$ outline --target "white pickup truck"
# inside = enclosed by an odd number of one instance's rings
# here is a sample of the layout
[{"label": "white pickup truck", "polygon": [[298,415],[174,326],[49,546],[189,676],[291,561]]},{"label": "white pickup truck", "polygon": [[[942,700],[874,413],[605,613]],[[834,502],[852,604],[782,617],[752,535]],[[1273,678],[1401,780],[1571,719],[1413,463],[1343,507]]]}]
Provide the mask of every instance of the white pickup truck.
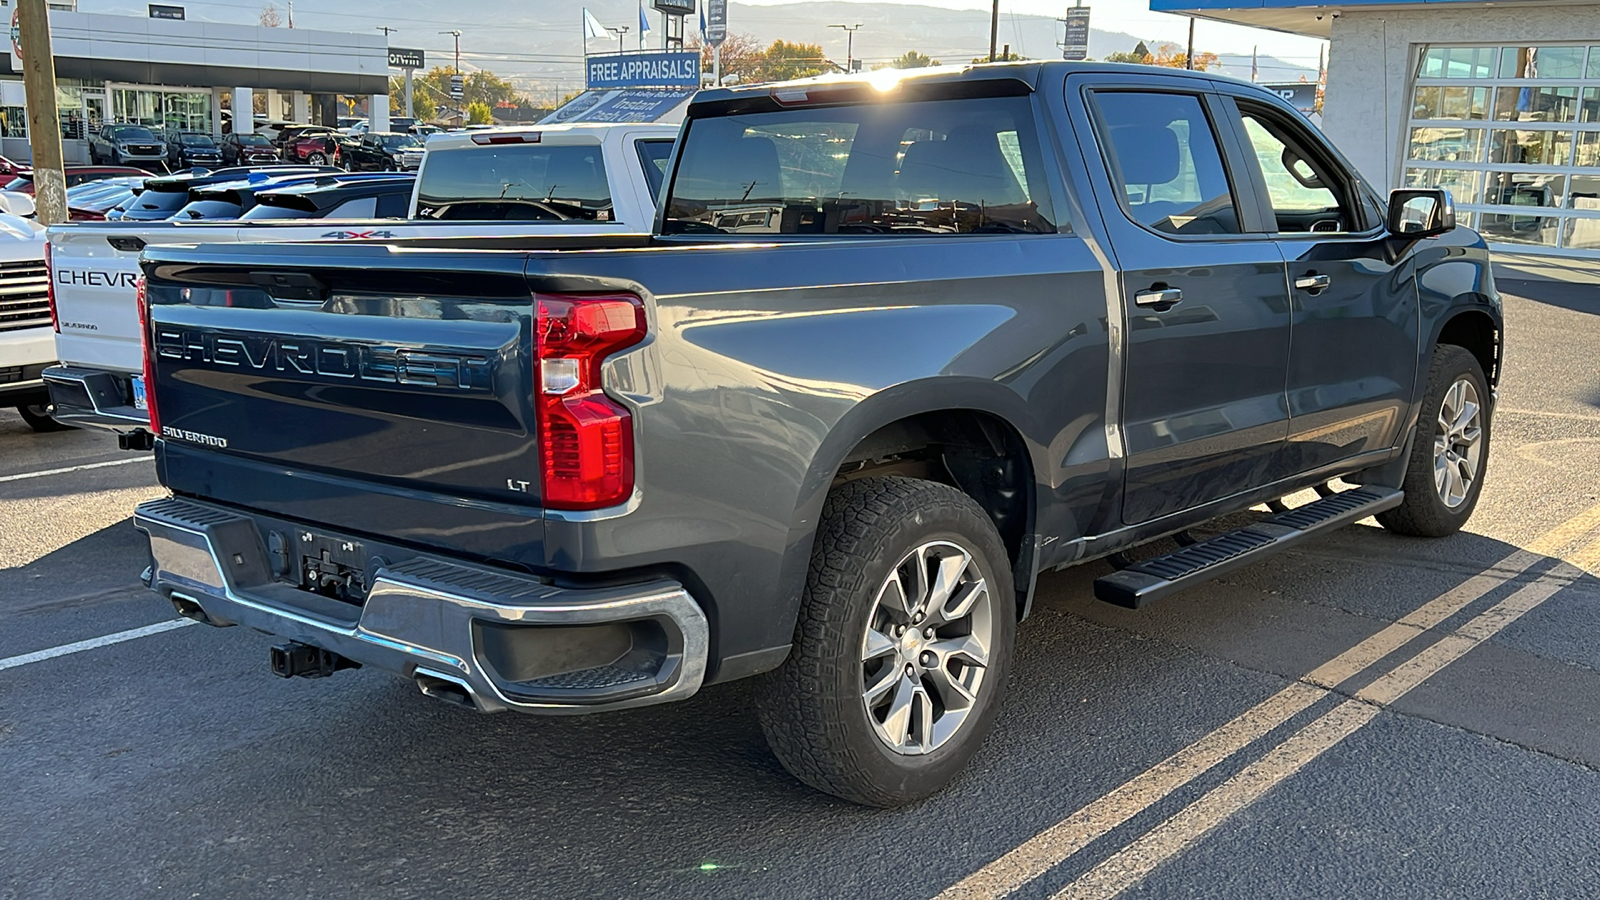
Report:
[{"label": "white pickup truck", "polygon": [[407,219],[367,220],[76,223],[50,227],[48,261],[53,295],[56,365],[43,371],[57,422],[115,430],[124,449],[145,449],[152,445],[144,399],[136,296],[140,254],[146,246],[227,242],[288,242],[469,236],[482,237],[551,234],[614,235],[650,232],[655,219],[655,200],[679,126],[660,124],[578,124],[437,134],[429,138]]},{"label": "white pickup truck", "polygon": [[35,431],[50,431],[61,427],[45,413],[48,397],[41,373],[56,360],[47,296],[48,280],[44,262],[44,229],[33,218],[33,199],[22,194],[0,193],[0,407],[14,407]]}]

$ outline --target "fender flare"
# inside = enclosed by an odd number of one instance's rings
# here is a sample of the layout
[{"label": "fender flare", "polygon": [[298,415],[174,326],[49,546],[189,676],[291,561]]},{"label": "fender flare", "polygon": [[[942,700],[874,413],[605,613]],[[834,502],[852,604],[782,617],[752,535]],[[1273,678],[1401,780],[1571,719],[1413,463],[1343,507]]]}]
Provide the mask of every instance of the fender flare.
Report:
[{"label": "fender flare", "polygon": [[[803,480],[791,518],[778,583],[781,614],[792,629],[798,612],[821,513],[832,480],[850,451],[867,436],[889,424],[915,415],[945,411],[968,411],[989,415],[1020,434],[1030,470],[1029,533],[1031,537],[1032,518],[1036,515],[1042,447],[1029,437],[1033,420],[1023,398],[995,380],[945,375],[899,384],[870,395],[845,412],[829,430],[814,455]],[[1022,550],[1029,558],[1029,569],[1037,568],[1031,540],[1025,540]],[[1016,587],[1031,596],[1033,581],[1031,575],[1026,583]]]}]

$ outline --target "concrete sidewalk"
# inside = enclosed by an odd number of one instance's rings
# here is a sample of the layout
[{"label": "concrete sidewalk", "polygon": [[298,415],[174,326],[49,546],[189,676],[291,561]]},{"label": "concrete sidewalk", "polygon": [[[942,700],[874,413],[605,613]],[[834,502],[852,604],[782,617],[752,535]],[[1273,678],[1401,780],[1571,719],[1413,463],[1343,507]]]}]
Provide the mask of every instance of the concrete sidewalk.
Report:
[{"label": "concrete sidewalk", "polygon": [[1526,254],[1493,253],[1494,274],[1497,280],[1554,281],[1575,284],[1600,285],[1600,260],[1582,260]]}]

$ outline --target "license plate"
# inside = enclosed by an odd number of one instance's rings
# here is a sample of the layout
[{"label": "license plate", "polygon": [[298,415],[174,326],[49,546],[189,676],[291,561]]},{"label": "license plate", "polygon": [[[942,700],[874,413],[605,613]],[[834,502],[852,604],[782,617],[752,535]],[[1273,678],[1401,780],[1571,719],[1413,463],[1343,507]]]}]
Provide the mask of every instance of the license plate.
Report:
[{"label": "license plate", "polygon": [[133,395],[135,408],[142,410],[148,410],[148,403],[144,381],[143,377],[135,376],[132,380]]}]

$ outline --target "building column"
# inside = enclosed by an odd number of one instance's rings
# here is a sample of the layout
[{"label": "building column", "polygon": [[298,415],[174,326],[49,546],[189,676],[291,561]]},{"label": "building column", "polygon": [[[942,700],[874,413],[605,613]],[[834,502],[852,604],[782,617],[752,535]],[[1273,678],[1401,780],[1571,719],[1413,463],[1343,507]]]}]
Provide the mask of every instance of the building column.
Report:
[{"label": "building column", "polygon": [[369,99],[369,132],[390,132],[389,98],[387,93],[371,95]]},{"label": "building column", "polygon": [[269,120],[276,119],[282,117],[282,111],[280,95],[278,91],[274,89],[267,89],[265,107],[267,116]]},{"label": "building column", "polygon": [[301,91],[294,91],[291,95],[291,109],[289,118],[295,122],[309,124],[311,120],[311,98],[308,93]]},{"label": "building column", "polygon": [[253,112],[253,89],[245,87],[236,87],[232,90],[231,101],[231,108],[233,120],[233,131],[238,134],[247,134],[254,133]]},{"label": "building column", "polygon": [[211,133],[219,138],[223,133],[222,106],[221,102],[222,94],[222,88],[213,87],[211,93]]}]

